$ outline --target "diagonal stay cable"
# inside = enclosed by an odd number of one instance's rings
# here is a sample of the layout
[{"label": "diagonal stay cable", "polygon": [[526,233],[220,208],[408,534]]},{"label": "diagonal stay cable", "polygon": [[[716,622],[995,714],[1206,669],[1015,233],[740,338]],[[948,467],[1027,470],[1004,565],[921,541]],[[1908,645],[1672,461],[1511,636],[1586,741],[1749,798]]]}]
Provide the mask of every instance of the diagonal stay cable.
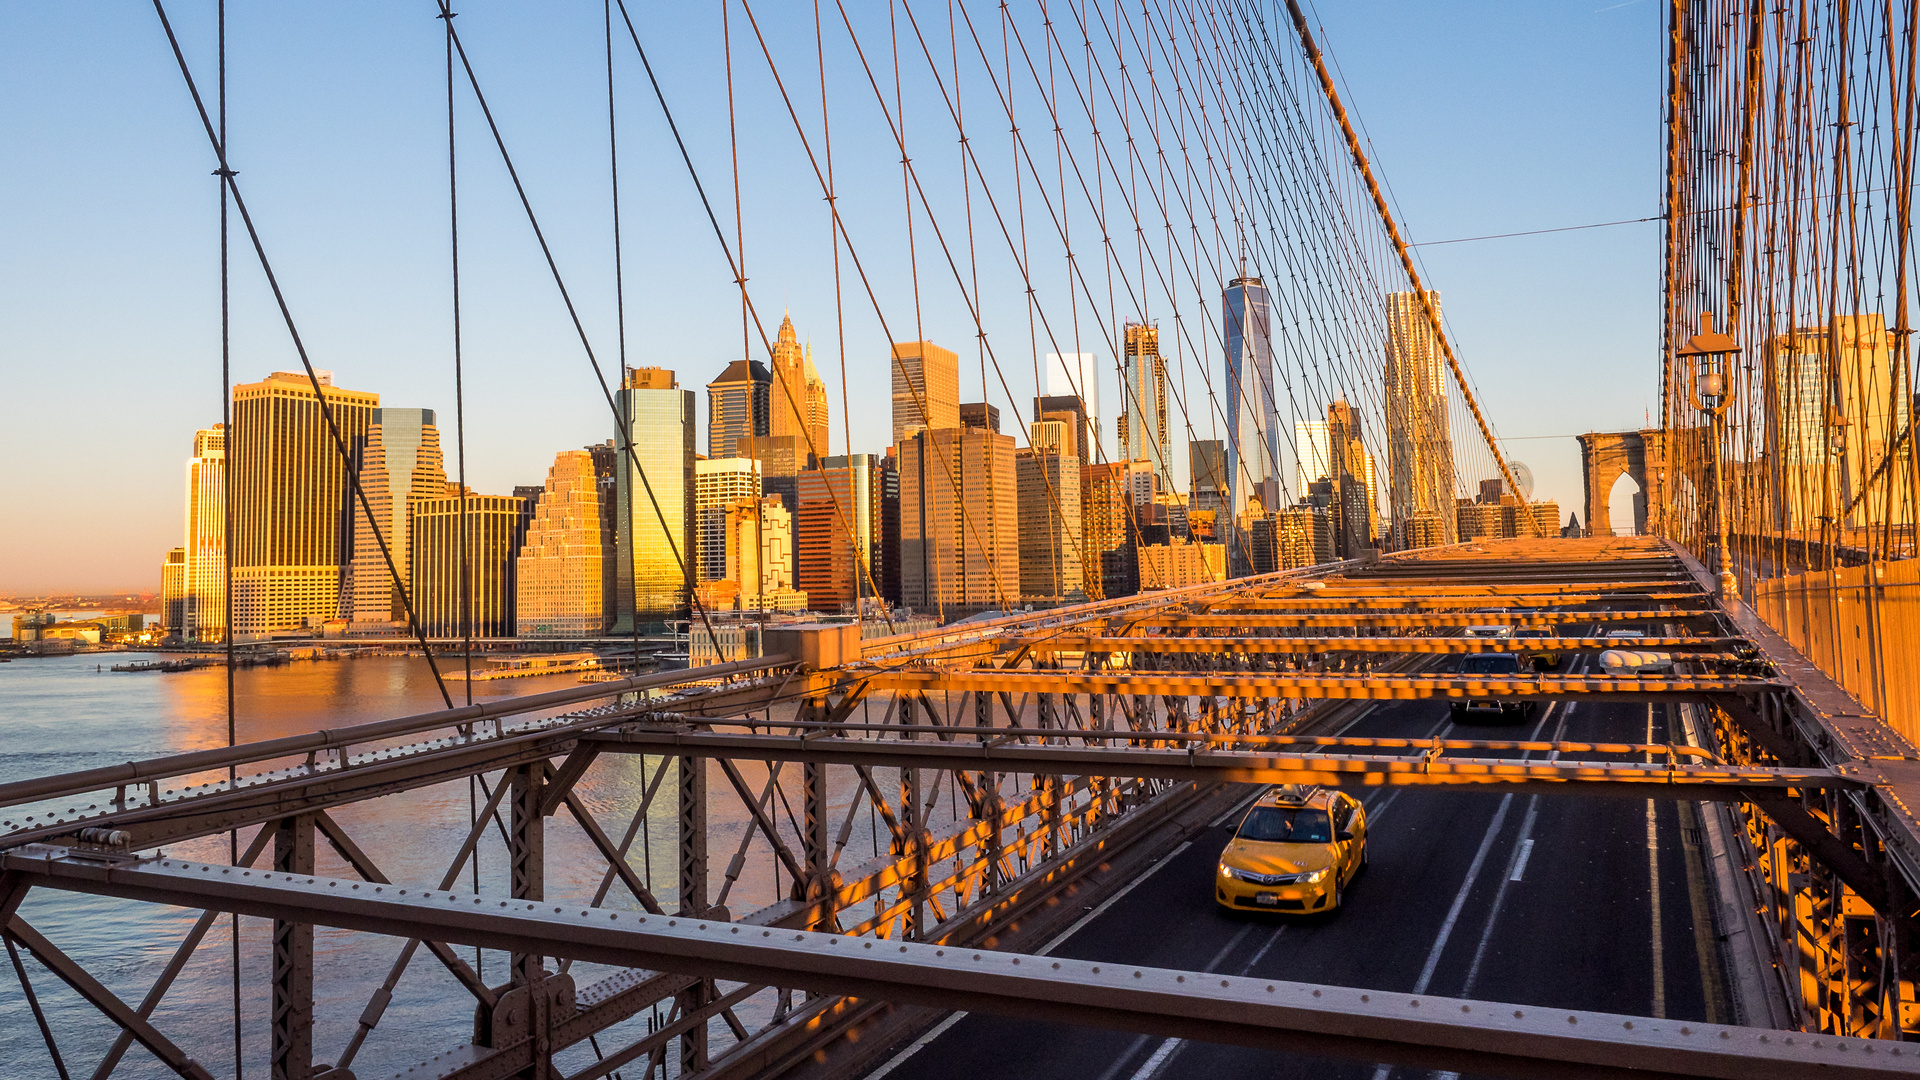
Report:
[{"label": "diagonal stay cable", "polygon": [[[740,268],[690,156],[680,131],[623,0],[615,0],[653,91],[715,235],[734,278],[741,278]],[[765,349],[771,354],[772,343],[749,294],[745,299],[755,328]],[[856,551],[859,545],[848,514],[836,494],[833,499],[836,512]],[[875,597],[880,596],[880,589],[872,574],[871,558],[861,554],[858,561]],[[813,444],[811,430],[804,424],[801,429],[810,451],[820,458],[826,457]],[[793,399],[793,392],[783,376],[780,382],[791,406],[799,411],[799,403]],[[891,618],[883,612],[889,631],[894,629]],[[842,348],[843,390],[844,386],[844,342]]]},{"label": "diagonal stay cable", "polygon": [[[674,540],[672,527],[667,523],[655,492],[633,446],[622,416],[560,270],[477,78],[475,71],[452,19],[448,17],[446,23],[454,47],[516,192],[614,421],[626,457],[636,471],[684,580],[690,580],[689,568],[680,544]],[[727,657],[695,590],[689,589],[689,602],[706,632],[718,658],[724,662]],[[436,0],[441,16],[451,16],[449,0]]]},{"label": "diagonal stay cable", "polygon": [[[229,166],[224,143],[219,137],[161,0],[152,1],[220,167],[219,171],[239,213],[288,332],[317,399],[325,425],[350,482],[353,496],[365,514],[405,608],[410,628],[421,647],[442,699],[449,710],[454,706],[415,611],[406,583],[402,581],[386,538],[368,502],[332,408],[327,400],[260,236],[237,185],[237,175]],[[227,630],[229,637],[234,633],[231,625]]]}]

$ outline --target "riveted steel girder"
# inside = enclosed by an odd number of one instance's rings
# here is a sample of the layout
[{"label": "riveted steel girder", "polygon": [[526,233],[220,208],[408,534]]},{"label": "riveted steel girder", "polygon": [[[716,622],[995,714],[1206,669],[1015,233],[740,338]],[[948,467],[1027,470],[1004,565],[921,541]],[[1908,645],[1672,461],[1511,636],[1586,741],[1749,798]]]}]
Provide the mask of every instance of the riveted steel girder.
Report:
[{"label": "riveted steel girder", "polygon": [[1920,1054],[1896,1056],[1866,1040],[1248,978],[781,929],[270,873],[160,858],[102,865],[51,848],[6,854],[4,865],[35,885],[183,906],[227,910],[384,934],[427,938],[722,979],[1313,1054],[1501,1076],[1623,1077],[1688,1076],[1751,1080],[1920,1076]]},{"label": "riveted steel girder", "polygon": [[1229,612],[1194,615],[1153,615],[1126,623],[1133,627],[1208,628],[1231,628],[1297,626],[1463,627],[1483,625],[1498,626],[1551,626],[1598,623],[1672,623],[1707,629],[1716,628],[1720,620],[1712,612],[1648,609],[1621,611],[1560,612],[1556,611],[1498,611],[1410,613],[1283,613],[1263,611],[1238,614]]},{"label": "riveted steel girder", "polygon": [[1576,652],[1628,647],[1638,650],[1687,650],[1706,653],[1729,653],[1745,647],[1744,639],[1715,637],[1640,638],[1629,642],[1591,637],[1517,638],[1447,637],[1263,637],[1238,635],[1217,637],[1152,635],[1148,636],[1115,635],[1105,636],[1068,634],[1049,637],[999,638],[990,643],[997,649],[1024,648],[1037,655],[1063,652],[1208,654],[1213,653],[1309,654],[1349,652],[1439,654],[1471,654],[1495,652]]},{"label": "riveted steel girder", "polygon": [[1415,676],[1395,674],[1344,675],[1271,673],[1102,672],[1016,669],[959,671],[914,669],[860,673],[869,690],[1072,693],[1269,698],[1412,700],[1424,698],[1534,700],[1595,696],[1626,702],[1707,700],[1717,695],[1761,693],[1784,690],[1789,683],[1761,678],[1670,675],[1568,676]]},{"label": "riveted steel girder", "polygon": [[[1163,749],[1135,746],[1065,745],[994,740],[950,742],[666,730],[639,727],[598,733],[585,738],[608,752],[694,755],[759,760],[906,768],[1018,771],[1046,775],[1099,775],[1256,784],[1314,784],[1358,788],[1412,786],[1476,785],[1581,795],[1606,794],[1740,802],[1751,797],[1746,789],[1859,788],[1863,782],[1828,770],[1739,767],[1693,761],[1640,762],[1440,756],[1441,746],[1410,755],[1294,753],[1205,748]],[[1071,732],[1046,731],[1031,734],[1072,736]]]}]

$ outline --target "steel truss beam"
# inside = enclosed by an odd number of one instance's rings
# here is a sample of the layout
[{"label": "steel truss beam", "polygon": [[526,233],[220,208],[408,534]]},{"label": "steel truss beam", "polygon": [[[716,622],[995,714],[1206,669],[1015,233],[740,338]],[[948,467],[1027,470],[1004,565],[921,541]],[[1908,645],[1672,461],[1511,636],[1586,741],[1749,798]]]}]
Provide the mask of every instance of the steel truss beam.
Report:
[{"label": "steel truss beam", "polygon": [[[1825,769],[1789,769],[1666,762],[1648,763],[1592,760],[1440,757],[1440,745],[1410,756],[1311,754],[1277,755],[1242,750],[1053,745],[1004,741],[1024,734],[1077,738],[1076,731],[998,729],[1002,738],[990,741],[943,742],[628,728],[585,737],[605,751],[912,769],[983,770],[1257,784],[1313,784],[1360,788],[1408,786],[1477,785],[1568,794],[1608,794],[1710,801],[1736,801],[1754,798],[1752,789],[1861,788],[1863,782]],[[1130,737],[1151,742],[1154,733],[1136,731]]]},{"label": "steel truss beam", "polygon": [[1037,655],[1067,652],[1169,654],[1251,653],[1256,654],[1327,654],[1352,652],[1426,654],[1468,654],[1523,651],[1572,652],[1629,647],[1634,649],[1687,650],[1718,654],[1731,653],[1747,647],[1744,639],[1723,637],[1643,638],[1625,642],[1615,639],[1584,637],[1518,638],[1442,637],[1292,637],[1226,636],[1221,637],[1107,636],[1063,634],[1059,636],[1000,638],[981,643],[1000,652],[1019,647]]},{"label": "steel truss beam", "polygon": [[1150,695],[1200,697],[1413,700],[1426,698],[1540,700],[1593,696],[1621,702],[1698,701],[1718,695],[1756,694],[1786,690],[1790,683],[1769,679],[1708,676],[1409,676],[1389,674],[1345,674],[1126,672],[1030,670],[918,670],[858,671],[855,676],[871,691],[1090,694]]},{"label": "steel truss beam", "polygon": [[1395,589],[1327,596],[1323,590],[1285,595],[1238,598],[1207,606],[1210,613],[1277,611],[1338,611],[1342,609],[1407,612],[1488,609],[1489,613],[1511,608],[1548,609],[1563,613],[1598,604],[1632,602],[1642,610],[1669,605],[1686,605],[1690,611],[1702,611],[1711,600],[1695,591],[1616,594],[1597,593],[1495,597],[1451,595],[1427,596],[1419,589],[1403,590]]},{"label": "steel truss beam", "polygon": [[377,933],[441,940],[769,986],[779,986],[1358,1060],[1502,1076],[1609,1077],[1717,1077],[1732,1080],[1797,1080],[1811,1074],[1845,1079],[1920,1075],[1920,1056],[1866,1040],[1245,978],[789,930],[386,886],[159,859],[104,864],[38,846],[5,856],[5,866],[36,885],[180,906],[209,908]]},{"label": "steel truss beam", "polygon": [[90,975],[76,962],[14,913],[5,924],[4,934],[24,947],[65,983],[176,1073],[191,1080],[213,1080],[211,1073],[151,1024],[146,1018],[115,995]]},{"label": "steel truss beam", "polygon": [[1310,626],[1343,627],[1462,627],[1482,625],[1505,626],[1555,626],[1573,623],[1608,623],[1641,622],[1673,623],[1709,630],[1719,629],[1720,616],[1708,611],[1651,609],[1626,611],[1528,612],[1499,611],[1410,613],[1284,613],[1260,611],[1237,614],[1232,612],[1182,615],[1155,615],[1125,622],[1127,626],[1187,629]]}]

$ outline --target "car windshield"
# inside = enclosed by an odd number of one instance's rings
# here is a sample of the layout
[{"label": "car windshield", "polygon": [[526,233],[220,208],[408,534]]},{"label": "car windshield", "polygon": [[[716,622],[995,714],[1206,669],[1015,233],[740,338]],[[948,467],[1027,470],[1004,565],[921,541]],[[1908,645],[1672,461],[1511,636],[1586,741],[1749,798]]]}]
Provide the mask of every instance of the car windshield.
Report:
[{"label": "car windshield", "polygon": [[1308,808],[1263,806],[1252,809],[1237,834],[1242,839],[1261,842],[1330,843],[1332,838],[1330,819],[1325,810]]},{"label": "car windshield", "polygon": [[1519,670],[1517,659],[1513,656],[1497,654],[1493,655],[1469,656],[1463,659],[1461,669],[1464,674],[1517,674]]}]

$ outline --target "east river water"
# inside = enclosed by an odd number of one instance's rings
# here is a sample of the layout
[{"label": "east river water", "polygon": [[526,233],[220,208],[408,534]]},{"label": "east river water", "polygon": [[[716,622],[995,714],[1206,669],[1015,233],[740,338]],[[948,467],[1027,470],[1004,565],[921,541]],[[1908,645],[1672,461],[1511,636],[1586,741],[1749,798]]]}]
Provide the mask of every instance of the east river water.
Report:
[{"label": "east river water", "polygon": [[[125,652],[0,663],[0,783],[153,757],[226,745],[226,671],[217,667],[182,673],[113,673],[105,668],[143,657]],[[443,703],[422,658],[378,657],[236,671],[238,741],[248,742],[439,709]],[[20,909],[24,918],[129,1004],[138,1005],[200,913],[50,890],[34,890]],[[393,881],[435,888],[470,826],[469,783],[463,780],[337,808],[332,813]],[[362,1080],[393,1075],[472,1038],[472,999],[431,955],[421,949],[399,982],[388,1010],[351,1066]],[[223,915],[153,1015],[158,1027],[218,1077],[234,1076],[233,924]],[[383,982],[404,941],[322,928],[317,930],[315,1060],[332,1063],[353,1034],[365,1004]],[[113,1024],[23,953],[30,977],[73,1077],[90,1076],[118,1032]],[[243,1076],[267,1076],[270,922],[242,917],[239,932]],[[616,843],[633,816],[662,759],[604,754],[575,789]],[[0,1079],[21,1080],[58,1077],[11,966],[0,959]],[[564,811],[547,821],[547,898],[586,904],[600,885],[607,865]],[[629,859],[671,907],[678,839],[672,775],[657,795]],[[717,894],[748,823],[741,802],[717,767],[710,769],[710,892]],[[726,903],[735,914],[772,903],[776,886],[764,838],[758,838]],[[559,675],[474,683],[475,701],[574,686],[575,675]],[[480,851],[480,892],[507,896],[504,846],[491,831]],[[862,811],[839,865],[850,868],[871,857],[876,832]],[[225,834],[168,848],[167,854],[191,860],[226,862]],[[113,1075],[144,1078],[172,1074],[136,1044]],[[323,839],[316,844],[320,874],[355,878]],[[506,957],[490,950],[479,958],[490,985],[507,980]],[[853,791],[849,776],[833,792],[838,827]],[[616,883],[603,906],[634,910],[638,903]],[[780,798],[798,804],[798,767],[788,767]],[[758,794],[767,771],[741,763],[742,778]],[[572,973],[583,987],[605,971],[578,965]],[[18,825],[25,810],[10,806],[0,816]],[[253,830],[244,830],[238,842],[244,852]],[[466,689],[448,684],[458,704]],[[470,869],[458,887],[474,887]]]}]

